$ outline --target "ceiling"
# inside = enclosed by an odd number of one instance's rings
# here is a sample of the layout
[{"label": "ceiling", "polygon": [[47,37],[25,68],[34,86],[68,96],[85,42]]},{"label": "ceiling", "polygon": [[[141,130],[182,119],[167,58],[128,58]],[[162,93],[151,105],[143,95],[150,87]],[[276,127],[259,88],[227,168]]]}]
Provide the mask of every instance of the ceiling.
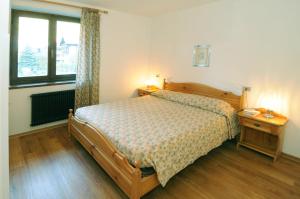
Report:
[{"label": "ceiling", "polygon": [[83,3],[93,5],[109,9],[120,11],[146,16],[155,16],[174,11],[179,10],[190,8],[202,5],[211,2],[218,1],[216,0],[73,0],[71,1],[76,2]]}]

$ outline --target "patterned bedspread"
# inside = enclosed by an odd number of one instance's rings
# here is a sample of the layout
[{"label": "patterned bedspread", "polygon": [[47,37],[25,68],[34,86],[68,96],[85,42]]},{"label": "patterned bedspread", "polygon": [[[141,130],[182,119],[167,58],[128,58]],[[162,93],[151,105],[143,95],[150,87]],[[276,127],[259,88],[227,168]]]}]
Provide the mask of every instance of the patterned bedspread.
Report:
[{"label": "patterned bedspread", "polygon": [[202,109],[201,108],[169,100],[158,96],[144,96],[120,101],[81,108],[76,111],[76,117],[91,124],[103,133],[124,155],[126,155],[131,163],[137,160],[141,160],[142,167],[152,167],[156,170],[160,184],[164,187],[170,178],[200,157],[206,154],[214,148],[220,145],[226,140],[230,138],[229,133],[228,119],[224,115]]}]

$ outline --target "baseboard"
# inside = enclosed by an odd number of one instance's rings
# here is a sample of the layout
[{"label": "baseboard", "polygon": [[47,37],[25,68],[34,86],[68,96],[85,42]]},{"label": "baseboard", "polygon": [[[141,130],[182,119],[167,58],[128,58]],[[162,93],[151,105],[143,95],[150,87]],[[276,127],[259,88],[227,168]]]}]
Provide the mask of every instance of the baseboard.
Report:
[{"label": "baseboard", "polygon": [[58,128],[67,126],[67,123],[63,123],[59,124],[47,127],[42,128],[29,131],[23,133],[19,133],[14,135],[10,135],[9,138],[12,139],[28,135],[42,132],[49,130],[55,129]]},{"label": "baseboard", "polygon": [[295,162],[300,163],[300,158],[296,157],[295,156],[284,153],[282,153],[281,156],[283,158],[294,161]]}]

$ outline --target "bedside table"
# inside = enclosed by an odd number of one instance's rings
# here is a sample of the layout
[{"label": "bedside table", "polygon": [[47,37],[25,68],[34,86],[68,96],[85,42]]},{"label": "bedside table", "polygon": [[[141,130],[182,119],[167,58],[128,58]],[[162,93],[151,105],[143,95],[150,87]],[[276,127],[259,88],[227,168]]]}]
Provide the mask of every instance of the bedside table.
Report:
[{"label": "bedside table", "polygon": [[147,87],[139,88],[138,91],[138,95],[141,96],[150,95],[151,93],[156,91],[160,89],[154,86],[149,86],[151,87]]},{"label": "bedside table", "polygon": [[274,118],[270,119],[265,118],[263,115],[267,111],[264,109],[255,109],[262,113],[256,116],[250,116],[246,114],[242,111],[238,113],[239,120],[241,127],[241,132],[239,141],[237,144],[237,149],[239,149],[239,146],[243,146],[259,152],[272,157],[274,162],[275,162],[281,153],[282,149],[282,146],[284,138],[284,129],[286,124],[288,120],[287,118],[279,114],[272,112]]}]

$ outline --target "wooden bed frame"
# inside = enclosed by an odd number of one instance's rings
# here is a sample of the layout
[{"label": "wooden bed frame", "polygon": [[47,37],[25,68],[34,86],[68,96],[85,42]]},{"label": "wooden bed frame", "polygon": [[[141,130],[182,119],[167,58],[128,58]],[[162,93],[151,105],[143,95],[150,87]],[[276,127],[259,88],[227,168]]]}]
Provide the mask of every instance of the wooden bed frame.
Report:
[{"label": "wooden bed frame", "polygon": [[[68,127],[68,131],[70,135],[74,136],[99,164],[111,177],[115,182],[127,195],[131,199],[138,199],[155,188],[159,183],[156,173],[146,177],[142,177],[142,174],[140,168],[141,163],[138,161],[131,165],[128,160],[110,141],[105,138],[101,132],[86,122],[80,120],[73,115],[73,111],[71,108],[69,111]],[[168,83],[164,80],[163,89],[179,92],[196,94],[224,100],[231,104],[236,110],[240,110],[243,106],[243,95],[239,96],[232,93],[224,91],[201,84],[195,83]]]}]

